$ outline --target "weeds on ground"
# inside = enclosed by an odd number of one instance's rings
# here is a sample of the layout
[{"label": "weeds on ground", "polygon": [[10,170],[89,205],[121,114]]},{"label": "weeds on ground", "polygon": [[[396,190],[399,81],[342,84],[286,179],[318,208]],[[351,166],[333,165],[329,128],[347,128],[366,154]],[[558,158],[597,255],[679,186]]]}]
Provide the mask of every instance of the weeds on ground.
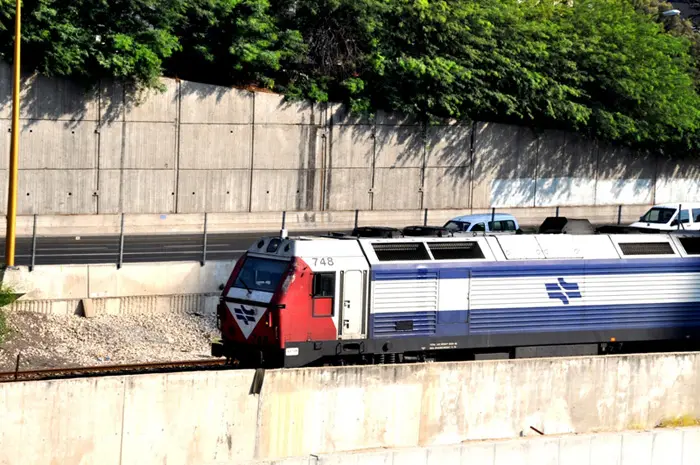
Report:
[{"label": "weeds on ground", "polygon": [[665,419],[660,422],[657,426],[657,428],[670,428],[681,427],[700,426],[700,418],[695,417],[690,415],[683,415],[670,419]]},{"label": "weeds on ground", "polygon": [[17,299],[17,295],[11,287],[4,285],[0,285],[0,344],[2,344],[5,340],[9,334],[10,330],[7,321],[7,315],[3,308],[13,303]]}]

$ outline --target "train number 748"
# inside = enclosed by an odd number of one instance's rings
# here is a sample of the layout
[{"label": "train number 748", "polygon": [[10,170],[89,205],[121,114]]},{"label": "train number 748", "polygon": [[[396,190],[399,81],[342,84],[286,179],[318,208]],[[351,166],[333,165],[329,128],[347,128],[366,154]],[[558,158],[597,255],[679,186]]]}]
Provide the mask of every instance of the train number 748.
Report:
[{"label": "train number 748", "polygon": [[334,261],[332,257],[312,257],[314,266],[332,266],[334,265]]}]

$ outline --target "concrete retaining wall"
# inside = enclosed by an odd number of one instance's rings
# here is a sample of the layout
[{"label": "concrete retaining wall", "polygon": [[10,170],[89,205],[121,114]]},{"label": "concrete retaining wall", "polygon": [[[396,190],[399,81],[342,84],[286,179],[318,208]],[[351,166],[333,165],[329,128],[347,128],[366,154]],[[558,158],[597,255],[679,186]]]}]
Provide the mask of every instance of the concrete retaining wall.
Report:
[{"label": "concrete retaining wall", "polygon": [[[65,80],[26,75],[22,86],[18,213],[22,215],[82,215],[200,213],[311,211],[458,209],[644,204],[695,199],[700,192],[700,171],[693,160],[672,161],[583,140],[573,134],[551,131],[536,135],[527,128],[487,123],[427,127],[410,120],[380,112],[371,121],[349,117],[340,104],[286,103],[281,96],[163,78],[166,91],[134,96],[120,86],[109,83],[88,92]],[[0,153],[9,153],[11,104],[11,68],[3,62],[0,71]],[[0,157],[0,213],[6,206],[8,157]]]},{"label": "concrete retaining wall", "polygon": [[221,291],[219,287],[227,281],[235,261],[211,261],[202,266],[197,262],[175,262],[132,264],[124,264],[120,270],[113,265],[57,265],[37,266],[31,273],[26,266],[4,271],[3,284],[8,285],[23,295],[7,309],[11,310],[61,314],[82,313],[81,302],[87,299],[91,300],[95,314],[124,314],[161,312],[177,309],[187,311],[214,312]]},{"label": "concrete retaining wall", "polygon": [[[276,370],[265,372],[261,391],[254,390],[254,371],[237,371],[167,374],[0,384],[0,442],[3,446],[0,464],[43,464],[51,460],[67,465],[97,461],[125,465],[149,463],[188,464],[243,464],[255,460],[268,460],[361,450],[428,447],[473,441],[538,436],[531,426],[548,436],[572,433],[594,433],[653,428],[663,419],[686,415],[700,418],[700,398],[697,394],[700,369],[700,353],[542,359],[391,366]],[[580,445],[581,454],[590,451],[600,454],[603,461],[561,463],[619,463],[620,436],[597,436]],[[521,442],[493,449],[496,463],[519,463],[502,461],[528,450],[557,450],[565,441],[580,441],[575,438],[563,438],[553,445],[523,446]],[[653,443],[672,441],[659,432]],[[343,460],[324,459],[324,463],[349,463]],[[624,440],[623,448],[635,449]]]},{"label": "concrete retaining wall", "polygon": [[[681,428],[650,431],[629,431],[625,432],[525,438],[516,440],[471,442],[455,445],[420,448],[413,448],[289,458],[269,461],[255,461],[248,465],[362,465],[366,464],[389,465],[605,465],[694,465],[700,463],[700,428]],[[224,465],[224,462],[212,462],[207,465]]]}]

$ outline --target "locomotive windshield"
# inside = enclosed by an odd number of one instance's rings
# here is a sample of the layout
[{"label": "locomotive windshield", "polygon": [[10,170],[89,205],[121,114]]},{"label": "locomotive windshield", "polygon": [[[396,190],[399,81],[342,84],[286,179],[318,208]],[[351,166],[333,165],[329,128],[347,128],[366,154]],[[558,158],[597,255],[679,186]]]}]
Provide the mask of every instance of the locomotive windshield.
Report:
[{"label": "locomotive windshield", "polygon": [[251,291],[275,292],[281,280],[289,265],[290,262],[249,256],[246,258],[233,286]]}]

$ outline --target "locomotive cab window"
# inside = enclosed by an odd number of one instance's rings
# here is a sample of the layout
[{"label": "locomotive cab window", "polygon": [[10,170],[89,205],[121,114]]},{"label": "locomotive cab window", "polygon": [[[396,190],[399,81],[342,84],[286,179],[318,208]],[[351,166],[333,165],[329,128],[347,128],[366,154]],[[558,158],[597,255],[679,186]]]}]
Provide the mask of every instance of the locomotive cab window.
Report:
[{"label": "locomotive cab window", "polygon": [[318,273],[314,274],[313,281],[313,297],[315,298],[334,297],[335,291],[335,275],[334,271],[329,273]]},{"label": "locomotive cab window", "polygon": [[335,278],[335,272],[328,272],[324,273],[315,273],[313,277],[312,302],[312,317],[332,317],[334,313]]}]

